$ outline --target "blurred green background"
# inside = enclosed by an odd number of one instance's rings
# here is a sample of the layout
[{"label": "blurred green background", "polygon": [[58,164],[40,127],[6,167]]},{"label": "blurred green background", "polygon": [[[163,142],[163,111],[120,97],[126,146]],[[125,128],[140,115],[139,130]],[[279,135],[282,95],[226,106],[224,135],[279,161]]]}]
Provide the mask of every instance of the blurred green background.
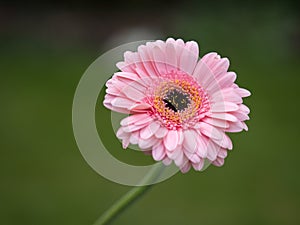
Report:
[{"label": "blurred green background", "polygon": [[[112,224],[119,225],[130,224],[145,225],[156,224],[251,225],[255,224],[290,225],[300,224],[299,136],[300,32],[300,18],[297,4],[292,1],[255,2],[248,3],[234,2],[168,1],[164,3],[158,2],[122,1],[101,3],[69,1],[57,1],[40,4],[9,1],[0,4],[0,66],[1,70],[0,95],[1,134],[0,151],[0,225],[91,225],[101,213],[130,188],[106,180],[91,169],[80,154],[72,133],[71,115],[73,96],[77,85],[84,71],[99,55],[112,47],[130,40],[149,39],[164,39],[170,36],[186,40],[196,40],[200,45],[200,56],[212,50],[231,59],[231,69],[238,74],[238,84],[251,90],[252,96],[244,101],[251,109],[251,119],[248,123],[249,131],[232,135],[234,146],[222,168],[210,167],[202,173],[192,171],[187,174],[178,173],[170,179],[155,186],[144,196],[116,219]],[[103,115],[98,111],[96,115],[100,135],[107,138],[112,150],[112,154],[123,161],[138,165],[152,163],[151,158],[135,151],[123,151],[116,140],[109,124],[102,119],[110,115],[107,110]],[[110,132],[101,133],[102,127]],[[101,106],[101,95],[99,99],[99,110]]]}]

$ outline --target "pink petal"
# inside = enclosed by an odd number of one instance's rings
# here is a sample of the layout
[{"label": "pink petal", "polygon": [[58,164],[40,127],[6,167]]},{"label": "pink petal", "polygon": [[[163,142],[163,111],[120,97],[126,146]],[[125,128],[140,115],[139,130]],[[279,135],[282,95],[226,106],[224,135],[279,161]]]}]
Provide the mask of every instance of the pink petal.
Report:
[{"label": "pink petal", "polygon": [[212,102],[210,111],[213,112],[224,112],[237,111],[239,108],[237,104],[230,102],[216,102],[218,103],[213,103]]},{"label": "pink petal", "polygon": [[166,64],[168,65],[166,65],[168,72],[170,72],[175,69],[177,69],[177,60],[175,47],[173,43],[169,41],[168,43],[169,38],[167,41],[166,48]]},{"label": "pink petal", "polygon": [[120,90],[115,86],[108,86],[107,90],[106,88],[106,93],[111,95],[118,96],[122,95],[122,97],[124,97]]},{"label": "pink petal", "polygon": [[217,119],[229,121],[233,122],[237,122],[239,120],[236,117],[229,113],[213,113],[209,115],[209,117]]},{"label": "pink petal", "polygon": [[143,64],[145,70],[150,77],[157,77],[158,74],[157,73],[155,68],[154,67],[153,62],[153,58],[149,55],[147,51],[147,47],[143,45],[141,46],[139,46],[138,50],[140,58]]},{"label": "pink petal", "polygon": [[223,148],[225,148],[231,150],[233,146],[232,143],[231,139],[230,139],[224,132],[223,135],[222,139],[216,140],[213,139],[211,140],[219,146]]},{"label": "pink petal", "polygon": [[111,105],[110,101],[108,102],[105,100],[104,99],[103,105],[107,108],[117,112],[126,114],[129,113],[129,110],[123,108],[115,107]]},{"label": "pink petal", "polygon": [[201,60],[207,64],[207,66],[211,69],[215,76],[215,77],[219,77],[225,74],[227,71],[229,67],[229,60],[226,58],[221,58],[217,53],[211,52],[213,53],[209,53],[203,56]]},{"label": "pink petal", "polygon": [[129,136],[128,138],[124,138],[122,141],[122,145],[123,149],[126,149],[130,143],[130,141]]},{"label": "pink petal", "polygon": [[166,42],[166,43],[175,44],[176,43],[174,39],[175,38],[171,38],[171,37],[167,39]]},{"label": "pink petal", "polygon": [[192,164],[193,168],[197,171],[199,171],[203,168],[204,164],[204,160],[202,158],[199,163],[194,163]]},{"label": "pink petal", "polygon": [[220,87],[224,88],[229,87],[235,82],[237,76],[236,75],[234,72],[227,72],[226,75],[225,75],[218,80]]},{"label": "pink petal", "polygon": [[218,152],[220,148],[220,147],[215,144],[212,142],[210,142],[208,146],[207,156],[207,160],[208,159],[211,161],[215,160],[217,158]]},{"label": "pink petal", "polygon": [[232,116],[233,114],[238,120],[242,121],[249,120],[250,119],[248,115],[245,113],[241,111],[235,111],[237,112],[232,112]]},{"label": "pink petal", "polygon": [[246,105],[242,104],[240,105],[239,106],[241,111],[242,111],[247,114],[251,113],[250,112],[250,110]]},{"label": "pink petal", "polygon": [[165,52],[166,46],[166,42],[161,40],[158,40],[154,42],[158,47],[160,47],[163,52]]},{"label": "pink petal", "polygon": [[192,41],[186,43],[186,47],[184,48],[180,57],[180,70],[188,74],[192,75],[193,72],[196,66],[196,64],[198,60],[198,46],[196,42]]},{"label": "pink petal", "polygon": [[151,107],[152,106],[146,103],[139,103],[137,104],[132,105],[134,106],[129,107],[129,110],[132,112],[147,112]]},{"label": "pink petal", "polygon": [[197,139],[199,135],[198,135],[196,131],[192,130],[185,130],[184,132],[184,136],[183,145],[186,150],[192,153],[195,153],[197,150]]},{"label": "pink petal", "polygon": [[164,127],[160,127],[155,134],[156,137],[158,138],[162,138],[168,133],[168,129]]},{"label": "pink petal", "polygon": [[197,64],[193,73],[193,75],[195,78],[204,89],[208,89],[207,88],[210,83],[217,83],[217,81],[215,79],[214,75],[207,65],[203,62],[200,60]]},{"label": "pink petal", "polygon": [[124,61],[127,65],[127,66],[131,68],[131,70],[135,71],[136,65],[137,67],[136,63],[138,63],[138,56],[137,52],[126,51],[124,54]]},{"label": "pink petal", "polygon": [[199,48],[197,42],[193,41],[189,41],[187,42],[186,43],[186,49],[192,54],[197,57],[196,61],[198,61],[199,57]]},{"label": "pink petal", "polygon": [[133,67],[132,67],[128,64],[124,62],[119,62],[115,65],[122,71],[125,72],[129,72],[134,73],[135,71]]},{"label": "pink petal", "polygon": [[127,133],[123,131],[122,126],[117,132],[116,136],[120,139],[122,140],[122,146],[125,150],[127,148],[130,142],[130,133]]},{"label": "pink petal", "polygon": [[143,114],[136,114],[126,117],[125,118],[121,120],[120,124],[123,126],[125,126],[136,123],[139,121],[143,121],[142,124],[143,124],[146,119],[148,123],[149,122],[153,121],[152,120],[152,118],[147,114],[141,113]]},{"label": "pink petal", "polygon": [[116,134],[117,138],[121,139],[128,138],[130,137],[130,133],[126,133],[123,129],[123,127],[120,127]]},{"label": "pink petal", "polygon": [[133,144],[138,144],[139,138],[140,140],[139,133],[138,131],[136,132],[131,133],[130,139],[130,143]]},{"label": "pink petal", "polygon": [[111,105],[115,107],[125,108],[129,108],[133,106],[136,103],[134,102],[133,101],[126,98],[117,97],[115,98],[111,101]]},{"label": "pink petal", "polygon": [[201,62],[202,61],[208,66],[211,68],[212,68],[217,60],[220,60],[220,56],[215,52],[211,52],[206,54],[201,58]]},{"label": "pink petal", "polygon": [[160,124],[156,122],[153,122],[151,123],[146,127],[141,130],[140,133],[141,138],[146,139],[147,139],[154,135],[157,130],[159,129],[160,125]]},{"label": "pink petal", "polygon": [[198,163],[200,162],[200,158],[196,153],[192,153],[188,151],[190,150],[186,150],[184,147],[184,153],[187,158],[193,163]]},{"label": "pink petal", "polygon": [[227,121],[223,120],[217,119],[206,117],[202,119],[202,121],[211,125],[222,128],[226,128],[230,126],[229,125]]},{"label": "pink petal", "polygon": [[219,60],[218,61],[211,69],[214,73],[217,78],[223,76],[227,71],[229,67],[229,63],[230,64],[228,59],[227,58],[223,58]]},{"label": "pink petal", "polygon": [[121,139],[128,136],[129,134],[125,132],[124,131],[122,128],[123,127],[120,127],[117,132],[116,135],[119,139]]},{"label": "pink petal", "polygon": [[226,132],[241,132],[244,128],[244,123],[243,123],[240,121],[235,121],[237,122],[233,122],[229,123],[229,127],[227,129],[226,127]]},{"label": "pink petal", "polygon": [[117,72],[115,73],[113,78],[115,78],[119,80],[120,81],[130,81],[130,82],[134,81],[138,82],[140,79],[140,77],[134,72],[135,73],[129,72]]},{"label": "pink petal", "polygon": [[237,88],[235,91],[242,97],[247,97],[251,95],[251,92],[243,88]]},{"label": "pink petal", "polygon": [[163,161],[164,165],[168,166],[169,165],[173,162],[172,161],[170,158],[166,157],[163,159]]},{"label": "pink petal", "polygon": [[178,141],[178,145],[182,145],[184,139],[184,135],[182,130],[181,129],[177,131],[178,133],[179,140]]},{"label": "pink petal", "polygon": [[160,76],[160,74],[156,66],[156,63],[154,58],[153,49],[158,46],[154,45],[156,44],[152,42],[147,42],[146,45],[147,53],[148,57],[149,55],[150,61],[152,64],[152,66],[155,72],[155,76]]},{"label": "pink petal", "polygon": [[219,157],[214,161],[212,163],[213,165],[218,166],[218,167],[223,166],[224,162],[224,159],[223,158],[219,158]]},{"label": "pink petal", "polygon": [[169,158],[174,160],[175,159],[179,157],[181,156],[179,155],[183,154],[183,151],[182,146],[178,146],[172,151],[168,151],[170,150],[166,149],[167,151],[166,150],[167,155]]},{"label": "pink petal", "polygon": [[242,123],[244,126],[244,130],[247,131],[248,131],[248,127],[245,122],[242,122]]},{"label": "pink petal", "polygon": [[236,80],[236,74],[233,72],[227,72],[226,74],[221,77],[217,78],[216,80],[216,77],[214,82],[210,82],[210,84],[206,87],[206,91],[211,94],[212,94],[222,89],[229,88],[233,85],[235,80]]},{"label": "pink petal", "polygon": [[155,145],[152,150],[152,155],[154,160],[158,161],[162,160],[165,156],[165,151],[163,146],[161,142],[160,144]]},{"label": "pink petal", "polygon": [[135,69],[137,74],[142,78],[147,78],[152,79],[152,77],[150,77],[147,70],[146,70],[143,62],[141,62],[139,66],[140,67],[138,67]]},{"label": "pink petal", "polygon": [[167,71],[165,60],[166,57],[164,52],[157,46],[154,46],[152,50],[153,51],[153,55],[156,68],[160,75],[164,75],[168,72]]},{"label": "pink petal", "polygon": [[189,163],[185,163],[184,166],[180,167],[180,169],[182,173],[186,173],[190,170],[191,166],[191,164]]},{"label": "pink petal", "polygon": [[147,116],[146,117],[138,118],[139,119],[135,121],[134,124],[137,125],[148,124],[154,120],[150,115],[146,114],[143,114]]},{"label": "pink petal", "polygon": [[137,124],[131,124],[127,126],[123,126],[123,130],[128,133],[132,133],[131,132],[139,130],[146,126],[148,124],[135,125]]},{"label": "pink petal", "polygon": [[131,85],[129,85],[127,86],[121,90],[124,95],[128,98],[137,102],[137,101],[141,101],[144,97],[145,99],[145,94],[141,92],[135,88]]},{"label": "pink petal", "polygon": [[223,136],[223,132],[215,127],[211,125],[206,123],[200,122],[200,129],[201,133],[208,137],[216,140],[220,140]]},{"label": "pink petal", "polygon": [[235,92],[233,88],[229,87],[231,88],[227,88],[219,90],[212,94],[210,98],[210,101],[213,103],[224,102],[222,101],[232,102],[238,104],[242,103],[242,98]]},{"label": "pink petal", "polygon": [[174,44],[176,52],[177,62],[179,67],[180,58],[182,53],[185,46],[185,44],[183,40],[181,39],[177,39]]},{"label": "pink petal", "polygon": [[232,142],[229,136],[225,134],[224,135],[223,139],[224,143],[224,147],[225,145],[227,149],[232,150],[233,146]]},{"label": "pink petal", "polygon": [[176,130],[170,130],[164,138],[164,144],[166,148],[167,149],[171,151],[175,149],[177,146],[179,138],[178,134]]},{"label": "pink petal", "polygon": [[227,150],[222,148],[222,149],[219,150],[218,155],[219,158],[226,158],[228,153],[228,151]]},{"label": "pink petal", "polygon": [[146,149],[151,147],[155,144],[157,143],[157,139],[154,137],[152,137],[150,138],[146,140],[145,140],[141,138],[139,139],[138,144],[141,149]]},{"label": "pink petal", "polygon": [[175,158],[173,158],[175,165],[177,165],[179,168],[186,160],[186,159],[183,153],[183,151],[179,151],[177,157]]},{"label": "pink petal", "polygon": [[199,136],[197,140],[197,146],[198,146],[197,150],[197,154],[202,158],[206,158],[207,154],[208,142],[205,137],[199,135]]}]

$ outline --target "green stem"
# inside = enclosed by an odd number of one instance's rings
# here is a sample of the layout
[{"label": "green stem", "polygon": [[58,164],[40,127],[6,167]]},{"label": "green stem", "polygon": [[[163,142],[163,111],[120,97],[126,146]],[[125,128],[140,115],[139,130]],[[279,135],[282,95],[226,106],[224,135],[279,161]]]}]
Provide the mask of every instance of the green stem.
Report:
[{"label": "green stem", "polygon": [[122,211],[146,192],[152,185],[143,185],[149,183],[152,181],[156,180],[159,176],[164,168],[163,164],[158,164],[160,165],[155,165],[149,172],[141,181],[138,186],[134,187],[117,201],[101,215],[93,225],[102,225],[107,224],[110,222],[119,215]]}]

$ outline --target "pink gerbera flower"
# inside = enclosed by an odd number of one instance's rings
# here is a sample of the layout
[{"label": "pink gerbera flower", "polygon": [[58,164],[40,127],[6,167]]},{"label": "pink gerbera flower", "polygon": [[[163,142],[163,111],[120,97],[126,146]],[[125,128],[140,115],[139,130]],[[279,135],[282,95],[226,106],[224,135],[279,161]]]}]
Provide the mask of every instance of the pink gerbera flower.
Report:
[{"label": "pink gerbera flower", "polygon": [[129,144],[138,144],[139,148],[147,153],[151,153],[155,161],[161,161],[168,166],[172,161],[185,173],[192,167],[198,171],[202,169],[206,159],[218,167],[224,164],[224,159],[227,155],[227,150],[232,150],[232,142],[225,132],[238,132],[248,129],[244,121],[249,119],[249,108],[242,104],[242,98],[249,96],[250,92],[235,84],[236,76],[235,72],[228,72],[229,62],[228,58],[222,58],[216,53],[209,53],[199,59],[199,49],[197,43],[193,41],[185,42],[181,39],[175,40],[170,38],[165,42],[161,41],[149,42],[144,45],[139,46],[137,52],[124,52],[124,62],[118,62],[117,66],[122,72],[116,72],[106,85],[107,87],[104,105],[111,110],[131,115],[121,121],[121,126],[117,133],[117,137],[122,140],[123,148],[127,148]]}]

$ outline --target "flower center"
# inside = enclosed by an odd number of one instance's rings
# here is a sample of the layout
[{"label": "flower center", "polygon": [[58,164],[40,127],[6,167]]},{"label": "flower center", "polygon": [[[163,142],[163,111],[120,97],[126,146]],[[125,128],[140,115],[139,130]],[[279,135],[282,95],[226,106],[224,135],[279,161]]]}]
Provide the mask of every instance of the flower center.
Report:
[{"label": "flower center", "polygon": [[155,86],[151,101],[153,106],[153,110],[152,112],[168,129],[172,129],[185,128],[190,126],[194,124],[198,121],[200,114],[207,111],[208,100],[204,91],[192,77],[186,74],[180,74],[176,73],[176,74],[167,75],[159,80]]},{"label": "flower center", "polygon": [[182,90],[176,89],[172,89],[167,93],[165,98],[163,100],[164,104],[165,102],[165,107],[166,107],[174,111],[175,112],[182,111],[186,109],[190,103],[191,102],[189,94],[185,92],[182,92]]}]

